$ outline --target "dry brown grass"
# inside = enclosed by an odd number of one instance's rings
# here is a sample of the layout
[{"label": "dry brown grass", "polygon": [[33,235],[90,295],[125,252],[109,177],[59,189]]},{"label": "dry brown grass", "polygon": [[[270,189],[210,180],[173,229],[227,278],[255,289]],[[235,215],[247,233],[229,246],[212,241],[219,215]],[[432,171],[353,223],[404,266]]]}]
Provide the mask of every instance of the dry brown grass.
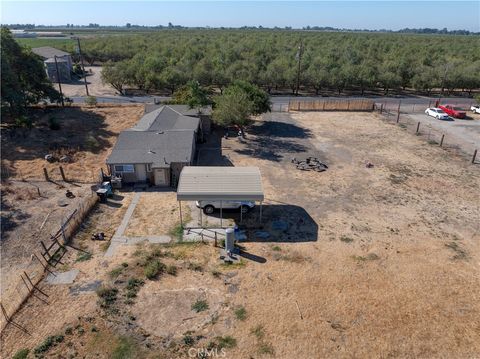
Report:
[{"label": "dry brown grass", "polygon": [[[127,236],[164,235],[168,235],[180,221],[179,216],[179,208],[175,192],[144,192],[142,195],[129,222],[129,224],[124,234]],[[188,222],[190,215],[190,208],[187,206],[182,206],[182,214],[184,219],[184,223]]]},{"label": "dry brown grass", "polygon": [[[182,341],[190,322],[195,332],[187,334],[195,339],[195,347],[205,348],[215,337],[231,335],[236,339],[236,347],[227,349],[227,358],[257,357],[261,355],[283,358],[381,357],[472,358],[480,356],[479,297],[480,252],[479,223],[479,169],[443,150],[432,146],[371,114],[304,113],[293,115],[298,126],[311,131],[310,137],[296,139],[318,153],[330,168],[323,173],[293,171],[289,159],[303,155],[283,149],[277,150],[283,157],[276,161],[235,151],[263,139],[249,134],[247,144],[230,141],[229,157],[235,165],[260,166],[268,205],[301,206],[317,225],[316,240],[301,242],[306,239],[294,226],[288,234],[301,241],[296,243],[245,243],[244,251],[265,259],[259,262],[243,258],[247,265],[233,267],[219,266],[218,251],[207,245],[168,247],[161,249],[172,253],[164,261],[179,268],[176,276],[166,275],[148,283],[140,289],[131,310],[135,313],[137,324],[157,346],[149,352],[173,358],[186,356],[186,348]],[[12,330],[2,339],[8,353],[39,341],[47,333],[53,333],[62,324],[48,321],[50,311],[26,306],[17,319],[22,323],[30,323],[36,339]],[[125,245],[107,265],[102,257],[78,264],[82,272],[81,281],[108,277],[107,273],[127,259],[136,248]],[[160,218],[154,214],[174,203],[167,201],[147,201],[142,208],[150,214],[136,224],[154,225]],[[62,315],[67,303],[76,306],[85,299],[52,293]],[[190,306],[195,300],[206,298],[212,313],[193,313]],[[246,320],[235,320],[235,311],[241,305],[248,313]],[[123,333],[127,330],[117,322],[109,322],[110,328]],[[203,271],[189,270],[189,263],[201,263]],[[287,207],[282,219],[291,220]],[[278,140],[283,143],[292,139],[285,135]],[[375,164],[374,168],[364,167],[367,160]],[[62,317],[74,320],[68,311]],[[154,235],[167,225],[152,230]],[[260,335],[251,329],[262,327]],[[271,240],[288,238],[275,235]]]}]

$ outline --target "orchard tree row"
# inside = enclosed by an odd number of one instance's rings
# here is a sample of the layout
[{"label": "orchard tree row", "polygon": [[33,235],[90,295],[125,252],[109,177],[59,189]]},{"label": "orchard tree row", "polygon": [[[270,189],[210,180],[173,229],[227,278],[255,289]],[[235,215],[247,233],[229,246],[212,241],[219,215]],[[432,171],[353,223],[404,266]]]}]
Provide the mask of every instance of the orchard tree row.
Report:
[{"label": "orchard tree row", "polygon": [[126,87],[148,91],[168,90],[172,92],[192,79],[204,86],[212,86],[221,90],[236,79],[256,84],[269,92],[276,89],[295,91],[298,81],[301,87],[319,93],[326,89],[342,92],[346,89],[353,89],[363,94],[365,90],[382,89],[386,95],[392,89],[411,89],[428,94],[433,88],[449,92],[458,89],[470,92],[480,87],[480,36],[457,36],[393,34],[342,33],[287,31],[221,30],[165,30],[146,34],[114,35],[84,40],[83,50],[86,58],[90,63],[103,63],[103,79],[121,93]]}]

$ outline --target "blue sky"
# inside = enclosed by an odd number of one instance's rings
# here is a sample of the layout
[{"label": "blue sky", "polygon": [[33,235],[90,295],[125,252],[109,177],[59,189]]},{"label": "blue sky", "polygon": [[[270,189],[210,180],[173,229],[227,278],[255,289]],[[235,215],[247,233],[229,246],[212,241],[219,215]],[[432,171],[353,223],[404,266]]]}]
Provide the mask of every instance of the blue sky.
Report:
[{"label": "blue sky", "polygon": [[260,1],[144,1],[1,1],[1,23],[27,23],[57,25],[70,23],[79,24],[98,23],[104,25],[123,25],[128,22],[141,25],[165,25],[169,22],[185,26],[239,27],[244,25],[251,26],[279,27],[290,26],[297,28],[305,26],[328,26],[341,28],[390,29],[395,30],[407,27],[413,28],[428,27],[434,28],[465,29],[472,31],[480,31],[480,1]]}]

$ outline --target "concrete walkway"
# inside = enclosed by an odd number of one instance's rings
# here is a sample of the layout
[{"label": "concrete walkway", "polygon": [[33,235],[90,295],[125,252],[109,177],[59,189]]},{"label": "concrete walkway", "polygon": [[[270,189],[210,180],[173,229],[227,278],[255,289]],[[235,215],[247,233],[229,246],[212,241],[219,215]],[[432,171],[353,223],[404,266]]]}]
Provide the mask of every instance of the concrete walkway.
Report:
[{"label": "concrete walkway", "polygon": [[110,245],[105,254],[105,257],[112,257],[119,246],[124,245],[133,245],[139,243],[143,241],[147,241],[151,243],[168,243],[172,240],[170,236],[165,235],[155,236],[156,235],[148,236],[141,236],[137,237],[129,236],[125,236],[124,233],[128,226],[131,217],[140,199],[142,192],[136,192],[123,218],[121,223],[117,229],[111,240]]}]

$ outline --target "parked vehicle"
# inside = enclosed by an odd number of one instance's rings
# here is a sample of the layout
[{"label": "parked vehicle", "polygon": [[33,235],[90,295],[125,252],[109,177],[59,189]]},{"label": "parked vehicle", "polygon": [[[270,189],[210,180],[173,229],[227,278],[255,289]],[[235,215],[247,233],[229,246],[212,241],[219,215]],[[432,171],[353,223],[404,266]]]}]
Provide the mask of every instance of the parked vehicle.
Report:
[{"label": "parked vehicle", "polygon": [[428,108],[425,110],[425,114],[428,114],[426,115],[434,117],[437,119],[442,120],[446,120],[450,119],[449,115],[439,108]]},{"label": "parked vehicle", "polygon": [[203,200],[195,202],[197,207],[203,209],[204,214],[212,214],[215,210],[219,210],[222,206],[222,209],[242,209],[242,213],[246,213],[255,207],[255,203],[251,201],[214,201]]},{"label": "parked vehicle", "polygon": [[445,105],[440,105],[439,108],[441,109],[450,116],[455,118],[464,119],[466,116],[466,112],[460,108],[452,105],[447,104]]},{"label": "parked vehicle", "polygon": [[480,105],[472,105],[470,109],[473,113],[475,113],[480,114]]}]

